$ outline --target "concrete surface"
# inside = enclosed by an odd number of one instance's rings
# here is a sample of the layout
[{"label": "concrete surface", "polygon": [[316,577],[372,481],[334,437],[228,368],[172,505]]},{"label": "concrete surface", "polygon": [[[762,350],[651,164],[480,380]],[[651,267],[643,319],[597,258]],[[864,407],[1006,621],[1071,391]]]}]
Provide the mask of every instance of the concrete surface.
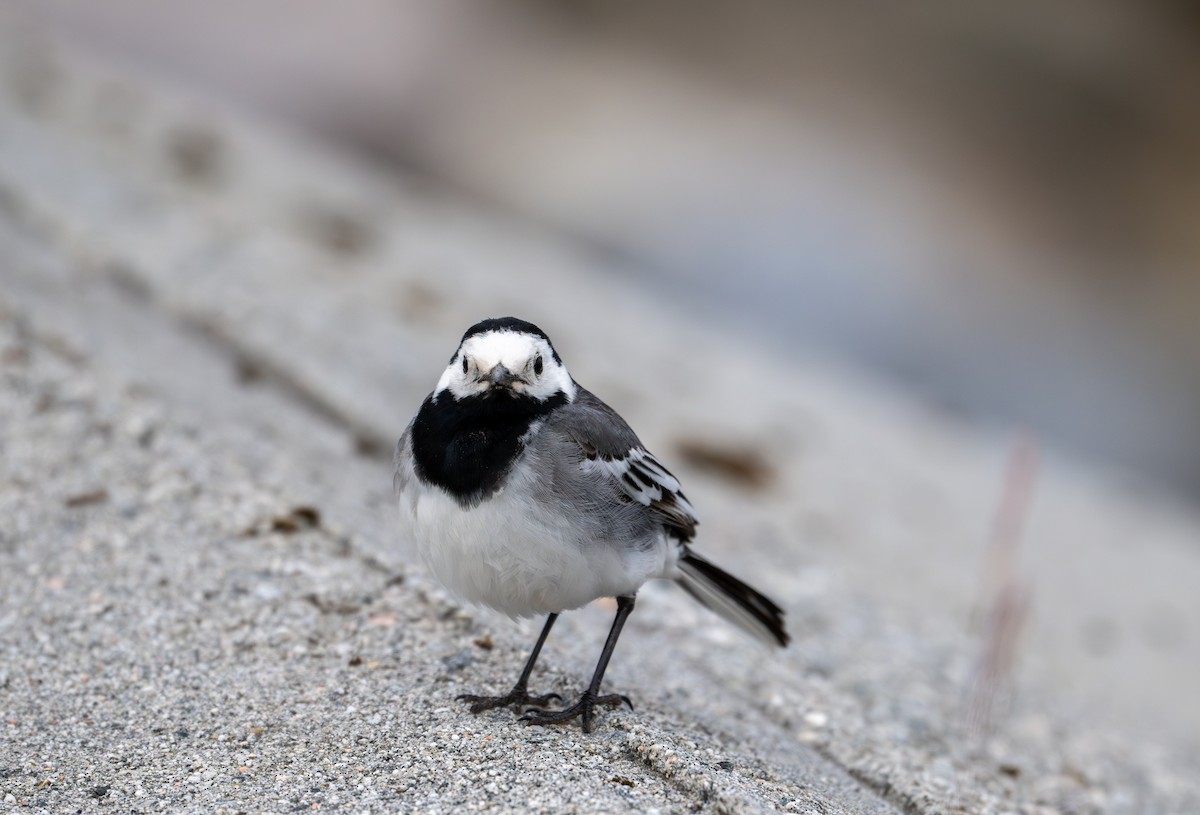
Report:
[{"label": "concrete surface", "polygon": [[[147,87],[8,23],[0,27],[0,732],[0,811],[347,811],[1121,813],[1200,811],[1196,735],[1200,730],[1200,523],[1192,512],[1140,486],[1046,453],[1018,569],[985,575],[985,539],[1000,496],[1007,435],[969,427],[789,349],[754,347],[643,293],[633,281],[538,232],[169,90]],[[465,327],[482,316],[514,312],[547,328],[576,377],[615,405],[683,479],[702,516],[701,547],[786,605],[795,645],[770,655],[668,586],[646,588],[618,649],[606,685],[631,695],[638,709],[607,714],[594,734],[520,727],[506,711],[472,718],[453,700],[456,693],[507,688],[538,628],[457,606],[425,574],[393,526],[387,453]],[[609,622],[600,603],[563,618],[546,648],[534,686],[569,693],[585,682]],[[1032,598],[1025,626],[983,637],[970,625],[1011,588]],[[971,693],[990,643],[1019,633],[1015,667],[990,672],[983,697]],[[970,698],[994,702],[988,727],[970,727]]]}]

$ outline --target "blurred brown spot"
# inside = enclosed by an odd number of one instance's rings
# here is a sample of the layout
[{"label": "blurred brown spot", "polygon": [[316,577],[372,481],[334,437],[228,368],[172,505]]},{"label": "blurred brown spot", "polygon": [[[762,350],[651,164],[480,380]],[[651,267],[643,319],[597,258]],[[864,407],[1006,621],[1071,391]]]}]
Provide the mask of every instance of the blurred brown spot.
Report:
[{"label": "blurred brown spot", "polygon": [[321,517],[319,511],[315,507],[300,505],[293,508],[286,513],[274,516],[265,521],[259,521],[242,532],[243,537],[253,538],[267,531],[285,534],[293,534],[305,529],[318,528],[321,523]]},{"label": "blurred brown spot", "polygon": [[309,205],[300,212],[300,224],[302,231],[318,245],[338,255],[353,256],[361,255],[368,251],[376,240],[374,230],[366,219],[352,214],[321,205]]},{"label": "blurred brown spot", "polygon": [[308,506],[299,506],[294,508],[287,514],[274,517],[271,522],[271,531],[289,534],[297,532],[303,529],[314,528],[320,526],[320,514],[316,508]]},{"label": "blurred brown spot", "polygon": [[321,518],[319,510],[314,507],[308,506],[298,506],[292,510],[292,516],[312,527],[320,526]]},{"label": "blurred brown spot", "polygon": [[354,436],[354,449],[357,454],[366,458],[378,458],[391,457],[391,443],[380,438],[366,433],[359,433]]},{"label": "blurred brown spot", "polygon": [[151,304],[154,298],[154,293],[150,285],[132,266],[117,260],[112,260],[105,263],[103,267],[103,272],[119,293],[140,305]]},{"label": "blurred brown spot", "polygon": [[300,525],[294,519],[289,516],[278,516],[272,519],[271,526],[271,531],[287,534],[291,534],[299,531]]},{"label": "blurred brown spot", "polygon": [[223,170],[225,151],[225,146],[221,137],[215,131],[195,125],[181,126],[170,132],[167,138],[167,155],[180,176],[189,182],[210,184],[219,180]]},{"label": "blurred brown spot", "polygon": [[328,600],[314,593],[306,594],[303,599],[322,613],[348,616],[356,613],[361,610],[362,606],[352,601],[338,600]]},{"label": "blurred brown spot", "polygon": [[405,322],[429,323],[442,309],[444,302],[444,297],[438,291],[427,284],[416,280],[409,280],[397,287],[394,297],[398,314]]},{"label": "blurred brown spot", "polygon": [[69,496],[64,499],[64,505],[69,508],[75,508],[102,503],[108,500],[109,494],[103,487]]},{"label": "blurred brown spot", "polygon": [[1075,782],[1082,787],[1088,787],[1092,786],[1092,782],[1086,772],[1076,764],[1069,762],[1063,766],[1063,774]]},{"label": "blurred brown spot", "polygon": [[265,373],[260,363],[248,356],[239,354],[234,358],[234,372],[237,383],[241,385],[251,385],[260,381],[265,377]]},{"label": "blurred brown spot", "polygon": [[77,367],[85,363],[88,356],[59,334],[48,332],[42,332],[39,337],[43,345],[61,359]]},{"label": "blurred brown spot", "polygon": [[473,641],[474,645],[484,650],[491,651],[494,647],[494,643],[489,634],[485,634]]},{"label": "blurred brown spot", "polygon": [[683,439],[676,442],[676,450],[685,463],[695,469],[715,475],[740,486],[755,490],[765,489],[776,475],[760,452],[750,448],[720,445],[697,439]]},{"label": "blurred brown spot", "polygon": [[30,358],[29,350],[25,347],[21,346],[8,346],[0,353],[0,357],[6,365],[23,366],[29,362]]}]

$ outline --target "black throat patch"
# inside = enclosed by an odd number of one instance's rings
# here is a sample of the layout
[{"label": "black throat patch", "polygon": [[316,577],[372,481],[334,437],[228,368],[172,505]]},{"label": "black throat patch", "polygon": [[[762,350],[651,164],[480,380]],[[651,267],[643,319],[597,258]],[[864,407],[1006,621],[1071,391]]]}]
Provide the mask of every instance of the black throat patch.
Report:
[{"label": "black throat patch", "polygon": [[530,397],[499,389],[459,400],[446,392],[425,398],[412,427],[412,449],[416,474],[421,480],[445,490],[464,507],[472,507],[492,496],[523,450],[523,438],[532,424],[567,402],[566,395],[560,392],[544,402]]}]

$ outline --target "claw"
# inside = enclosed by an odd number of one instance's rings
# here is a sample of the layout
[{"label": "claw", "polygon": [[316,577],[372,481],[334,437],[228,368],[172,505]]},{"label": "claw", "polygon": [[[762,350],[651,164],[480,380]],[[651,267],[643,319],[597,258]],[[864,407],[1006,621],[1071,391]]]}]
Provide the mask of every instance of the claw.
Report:
[{"label": "claw", "polygon": [[531,706],[545,705],[553,699],[562,702],[562,697],[556,693],[549,693],[534,697],[529,695],[525,688],[517,686],[513,688],[509,693],[502,696],[485,696],[470,694],[460,694],[455,700],[468,703],[470,712],[475,715],[491,709],[512,706],[520,708]]},{"label": "claw", "polygon": [[557,711],[546,710],[538,707],[533,707],[526,711],[519,717],[519,721],[531,725],[545,725],[566,723],[576,718],[581,718],[584,732],[591,733],[596,706],[615,707],[625,704],[633,709],[630,699],[622,693],[596,697],[585,691],[574,705]]}]

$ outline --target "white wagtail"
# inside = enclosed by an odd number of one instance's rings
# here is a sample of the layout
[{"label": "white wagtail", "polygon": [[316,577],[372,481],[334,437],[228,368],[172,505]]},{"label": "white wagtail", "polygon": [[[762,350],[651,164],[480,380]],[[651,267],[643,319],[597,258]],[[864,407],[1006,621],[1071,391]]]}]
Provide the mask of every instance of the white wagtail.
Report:
[{"label": "white wagtail", "polygon": [[[766,642],[784,647],[788,641],[781,608],[756,590],[691,552],[697,519],[676,478],[648,451],[617,412],[574,381],[543,331],[531,323],[510,317],[484,320],[467,330],[433,392],[426,398],[396,447],[394,480],[403,522],[430,569],[457,596],[516,617],[549,616],[514,688],[502,697],[462,695],[473,713],[509,705],[525,710],[522,720],[535,724],[563,723],[581,716],[584,730],[590,732],[596,705],[617,706],[630,701],[622,695],[598,695],[601,681],[638,589],[651,578],[674,579],[699,602]],[[526,686],[543,645],[558,615],[602,597],[616,597],[617,614],[589,685],[575,704],[558,711],[542,708],[559,695],[530,696]]]}]

